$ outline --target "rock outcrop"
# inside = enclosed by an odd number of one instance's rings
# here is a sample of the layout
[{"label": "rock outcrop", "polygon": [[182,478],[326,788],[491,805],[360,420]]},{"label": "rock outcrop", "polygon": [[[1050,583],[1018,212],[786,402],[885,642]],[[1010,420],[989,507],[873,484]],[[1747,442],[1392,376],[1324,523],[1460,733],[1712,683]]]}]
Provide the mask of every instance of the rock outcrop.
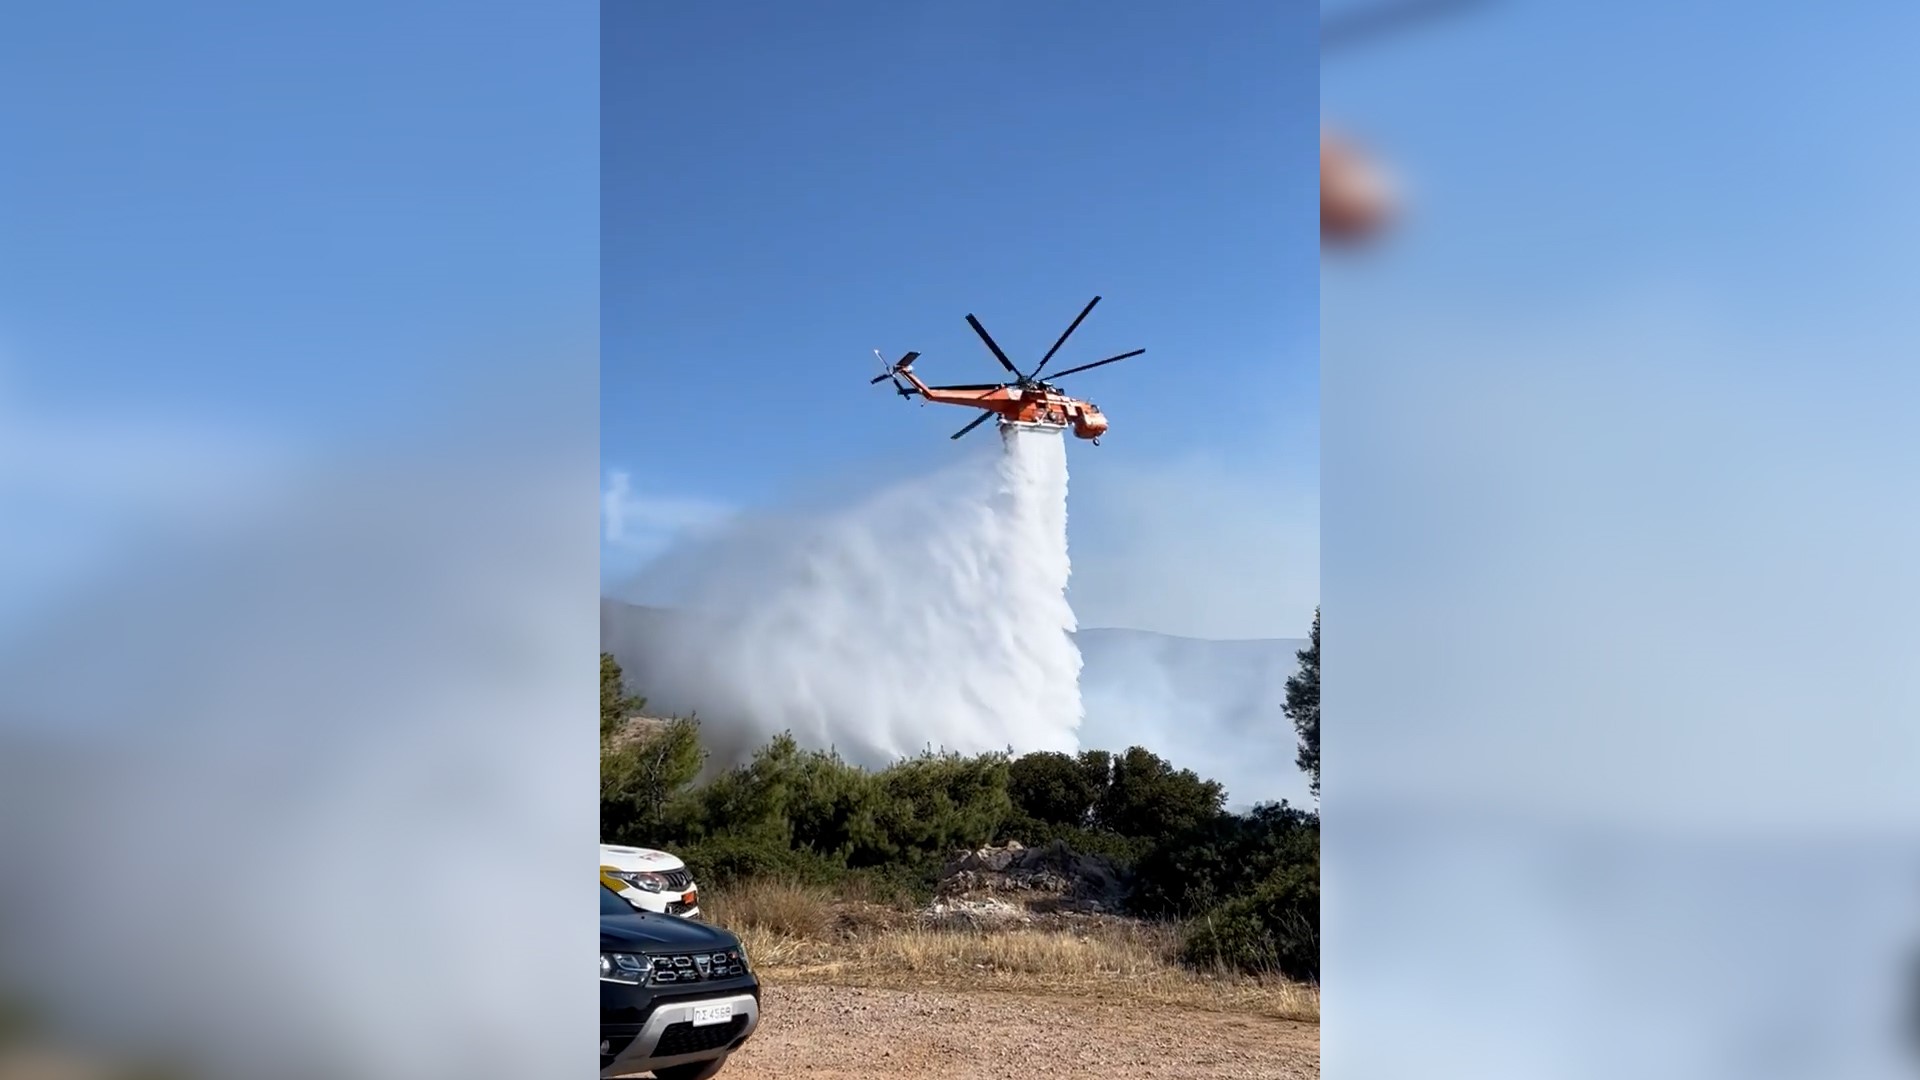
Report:
[{"label": "rock outcrop", "polygon": [[956,852],[943,867],[937,896],[949,905],[969,897],[977,901],[982,897],[1032,908],[1038,900],[1048,908],[1095,912],[1116,910],[1125,888],[1117,869],[1108,858],[1077,852],[1060,841],[1032,849],[1011,841],[1004,846]]}]

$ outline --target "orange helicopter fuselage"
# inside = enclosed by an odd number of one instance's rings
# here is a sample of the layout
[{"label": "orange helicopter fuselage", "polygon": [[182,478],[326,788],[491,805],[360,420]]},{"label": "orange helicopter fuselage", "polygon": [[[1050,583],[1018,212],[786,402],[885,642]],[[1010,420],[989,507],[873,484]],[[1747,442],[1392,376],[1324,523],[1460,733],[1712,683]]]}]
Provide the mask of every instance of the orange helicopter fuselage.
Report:
[{"label": "orange helicopter fuselage", "polygon": [[932,388],[921,382],[910,369],[899,372],[911,381],[917,393],[927,401],[978,408],[993,413],[1004,423],[1070,428],[1077,437],[1090,440],[1096,439],[1108,430],[1108,421],[1094,404],[1043,387],[1008,385],[989,389],[945,390]]}]

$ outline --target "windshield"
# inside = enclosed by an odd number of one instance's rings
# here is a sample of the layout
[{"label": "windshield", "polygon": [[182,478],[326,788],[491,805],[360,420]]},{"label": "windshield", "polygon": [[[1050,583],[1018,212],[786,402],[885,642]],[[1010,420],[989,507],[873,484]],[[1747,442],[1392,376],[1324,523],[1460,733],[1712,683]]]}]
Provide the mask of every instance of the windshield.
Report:
[{"label": "windshield", "polygon": [[635,913],[637,909],[606,886],[600,884],[601,908],[601,915],[630,915]]}]

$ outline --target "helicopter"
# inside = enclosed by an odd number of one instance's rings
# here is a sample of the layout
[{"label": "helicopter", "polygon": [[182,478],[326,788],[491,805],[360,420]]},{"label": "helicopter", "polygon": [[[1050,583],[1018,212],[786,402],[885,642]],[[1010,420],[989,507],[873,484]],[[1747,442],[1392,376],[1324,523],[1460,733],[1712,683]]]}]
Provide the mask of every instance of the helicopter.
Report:
[{"label": "helicopter", "polygon": [[[1056,430],[1071,429],[1076,436],[1098,445],[1099,437],[1108,430],[1109,421],[1092,402],[1065,395],[1052,382],[1039,379],[1040,372],[1102,298],[1096,294],[1029,373],[1021,373],[971,312],[965,319],[1005,369],[1016,377],[1011,382],[936,386],[926,385],[911,368],[921,354],[914,350],[890,365],[876,349],[883,371],[869,382],[873,385],[891,379],[899,396],[982,409],[981,415],[949,437],[956,441],[995,416],[1003,430],[1022,427]],[[1144,354],[1145,349],[1138,349],[1055,373],[1053,380]]]}]

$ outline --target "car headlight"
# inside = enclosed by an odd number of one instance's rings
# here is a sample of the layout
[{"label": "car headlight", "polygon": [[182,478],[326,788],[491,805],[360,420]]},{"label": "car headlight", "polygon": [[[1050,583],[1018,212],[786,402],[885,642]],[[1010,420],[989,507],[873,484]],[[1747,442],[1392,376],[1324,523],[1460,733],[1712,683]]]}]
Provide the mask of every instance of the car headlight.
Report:
[{"label": "car headlight", "polygon": [[633,985],[645,984],[651,974],[652,962],[649,957],[642,955],[602,952],[600,959],[600,980]]},{"label": "car headlight", "polygon": [[658,893],[663,891],[668,887],[665,875],[652,872],[614,872],[611,876],[620,881],[647,892]]},{"label": "car headlight", "polygon": [[741,943],[735,949],[738,955],[743,970],[750,971],[752,970],[745,944]]}]

